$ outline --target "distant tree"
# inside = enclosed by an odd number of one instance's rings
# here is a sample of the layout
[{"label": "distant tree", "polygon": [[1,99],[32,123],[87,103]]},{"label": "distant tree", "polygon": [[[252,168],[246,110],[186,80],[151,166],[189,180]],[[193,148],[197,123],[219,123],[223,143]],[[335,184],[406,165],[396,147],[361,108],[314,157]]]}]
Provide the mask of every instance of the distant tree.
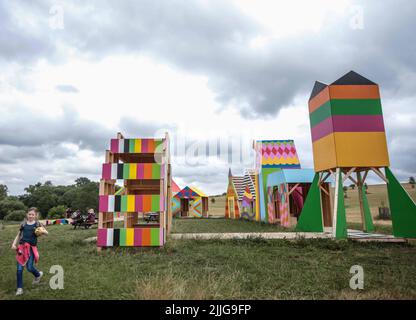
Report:
[{"label": "distant tree", "polygon": [[7,185],[1,184],[0,185],[0,200],[2,200],[6,198],[8,194],[8,189]]},{"label": "distant tree", "polygon": [[415,187],[416,182],[414,177],[412,176],[410,177],[409,178],[409,184],[410,184],[412,189],[416,188]]},{"label": "distant tree", "polygon": [[48,215],[47,217],[51,219],[57,219],[64,218],[65,216],[66,208],[67,210],[66,206],[62,205],[57,205],[59,206],[54,207],[49,210]]},{"label": "distant tree", "polygon": [[348,193],[347,195],[348,188],[349,187],[345,186],[343,188],[344,193],[344,197],[347,198],[348,198]]},{"label": "distant tree", "polygon": [[21,199],[27,207],[37,207],[40,212],[41,218],[45,218],[50,209],[58,204],[59,197],[56,193],[56,188],[49,180],[43,184],[42,183],[38,183],[34,185],[30,185],[29,187],[25,188],[26,194],[21,197]]},{"label": "distant tree", "polygon": [[85,211],[91,208],[97,211],[98,209],[98,199],[99,183],[90,181],[90,180],[86,178],[81,180],[77,179],[76,185],[66,191],[62,197],[60,202],[68,207],[70,207],[74,210],[81,209],[79,210]]},{"label": "distant tree", "polygon": [[223,195],[221,196],[226,196],[227,193],[225,192],[221,194]]},{"label": "distant tree", "polygon": [[350,186],[351,190],[354,190],[355,188],[355,184],[351,184]]},{"label": "distant tree", "polygon": [[211,198],[211,202],[213,205],[216,201],[214,197]]},{"label": "distant tree", "polygon": [[85,177],[80,177],[75,180],[75,185],[78,187],[82,186],[87,185],[92,182],[87,178]]},{"label": "distant tree", "polygon": [[14,198],[8,198],[10,197],[7,198],[0,201],[0,219],[3,219],[13,211],[22,210],[26,211],[28,209],[27,208],[23,202]]},{"label": "distant tree", "polygon": [[9,221],[23,221],[26,216],[27,211],[25,210],[16,210],[12,211],[7,215],[4,218],[4,220]]}]

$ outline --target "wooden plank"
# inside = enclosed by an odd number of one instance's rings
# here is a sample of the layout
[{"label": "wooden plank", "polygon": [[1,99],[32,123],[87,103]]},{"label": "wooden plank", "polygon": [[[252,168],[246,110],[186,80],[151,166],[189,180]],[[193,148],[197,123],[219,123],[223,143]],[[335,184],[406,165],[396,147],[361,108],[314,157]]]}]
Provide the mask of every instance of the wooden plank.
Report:
[{"label": "wooden plank", "polygon": [[327,195],[330,196],[330,193],[321,185],[319,186],[322,191]]},{"label": "wooden plank", "polygon": [[357,184],[357,181],[351,176],[350,176],[347,178],[355,184]]},{"label": "wooden plank", "polygon": [[[331,172],[327,172],[324,174],[326,174],[320,181],[319,183],[320,185],[324,183],[331,174]],[[323,177],[323,172],[322,175]]]},{"label": "wooden plank", "polygon": [[370,169],[374,171],[372,172],[375,172],[384,182],[388,183],[388,180],[379,169],[373,167]]},{"label": "wooden plank", "polygon": [[356,169],[354,166],[353,168],[352,168],[344,175],[343,182],[345,182],[351,175]]},{"label": "wooden plank", "polygon": [[369,170],[366,170],[363,177],[362,182],[364,184],[366,179],[369,172]]},{"label": "wooden plank", "polygon": [[288,196],[290,196],[300,184],[301,183],[297,183],[296,185],[292,187],[290,191],[288,192]]}]

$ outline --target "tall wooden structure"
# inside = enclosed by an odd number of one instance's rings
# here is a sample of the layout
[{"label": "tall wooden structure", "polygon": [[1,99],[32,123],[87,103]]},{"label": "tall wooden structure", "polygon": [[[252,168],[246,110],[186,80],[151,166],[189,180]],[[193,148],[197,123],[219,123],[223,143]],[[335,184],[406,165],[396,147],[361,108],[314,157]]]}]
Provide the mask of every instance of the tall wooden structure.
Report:
[{"label": "tall wooden structure", "polygon": [[[387,183],[390,204],[392,215],[394,236],[416,236],[416,207],[414,203],[394,177],[389,169],[390,164],[387,146],[379,89],[378,85],[355,72],[351,71],[329,85],[316,81],[309,100],[309,114],[313,147],[314,167],[317,176],[311,188],[315,189],[307,199],[298,224],[298,229],[304,231],[323,231],[322,216],[322,197],[329,197],[328,191],[323,189],[322,185],[332,176],[335,180],[335,187],[332,218],[332,231],[334,238],[347,238],[347,230],[344,200],[343,183],[348,179],[357,186],[359,197],[362,220],[362,228],[365,232],[374,230],[371,214],[364,188],[368,173],[372,171]],[[398,204],[407,203],[404,207]],[[381,171],[385,168],[385,174]]]},{"label": "tall wooden structure", "polygon": [[[111,139],[110,150],[106,150],[105,162],[102,168],[102,178],[100,182],[99,197],[99,227],[97,235],[97,247],[130,246],[144,247],[149,246],[163,246],[166,241],[166,236],[170,232],[172,215],[171,207],[172,203],[170,149],[168,133],[162,139],[126,139],[119,132],[116,139]],[[114,220],[115,213],[120,213],[124,217],[123,228],[115,227]],[[123,180],[124,187],[116,193],[116,180]]]}]

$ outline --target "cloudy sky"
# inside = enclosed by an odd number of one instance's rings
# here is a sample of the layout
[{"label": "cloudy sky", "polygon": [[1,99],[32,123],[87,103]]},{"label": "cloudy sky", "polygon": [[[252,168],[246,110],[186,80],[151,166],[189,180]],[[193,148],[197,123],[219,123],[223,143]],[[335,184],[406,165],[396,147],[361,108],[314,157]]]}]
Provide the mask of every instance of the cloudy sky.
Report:
[{"label": "cloudy sky", "polygon": [[[416,174],[416,152],[414,146],[416,131],[416,44],[414,40],[416,2],[411,0],[378,0],[356,1],[311,0],[277,1],[255,0],[215,1],[168,0],[104,1],[22,1],[0,1],[0,183],[7,184],[12,194],[20,194],[27,185],[50,180],[55,184],[69,184],[82,175],[98,181],[104,156],[110,138],[120,131],[127,137],[151,137],[169,130],[174,147],[173,162],[174,175],[179,185],[193,184],[211,194],[225,192],[229,165],[237,175],[252,164],[251,139],[295,139],[303,167],[312,167],[311,141],[307,107],[307,101],[315,79],[330,83],[352,69],[380,84],[392,169],[402,181]],[[220,157],[213,156],[208,150],[223,150]]]}]

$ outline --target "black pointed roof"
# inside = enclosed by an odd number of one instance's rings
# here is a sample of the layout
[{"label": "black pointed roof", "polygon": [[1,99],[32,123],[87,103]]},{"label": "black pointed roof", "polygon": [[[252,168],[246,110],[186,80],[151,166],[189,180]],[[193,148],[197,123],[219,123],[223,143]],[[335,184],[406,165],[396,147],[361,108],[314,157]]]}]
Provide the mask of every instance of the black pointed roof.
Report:
[{"label": "black pointed roof", "polygon": [[322,82],[316,81],[313,88],[311,95],[309,99],[309,101],[315,97],[317,95],[328,86]]},{"label": "black pointed roof", "polygon": [[337,80],[332,83],[331,85],[375,85],[377,84],[359,74],[354,71],[351,71],[346,74]]}]

